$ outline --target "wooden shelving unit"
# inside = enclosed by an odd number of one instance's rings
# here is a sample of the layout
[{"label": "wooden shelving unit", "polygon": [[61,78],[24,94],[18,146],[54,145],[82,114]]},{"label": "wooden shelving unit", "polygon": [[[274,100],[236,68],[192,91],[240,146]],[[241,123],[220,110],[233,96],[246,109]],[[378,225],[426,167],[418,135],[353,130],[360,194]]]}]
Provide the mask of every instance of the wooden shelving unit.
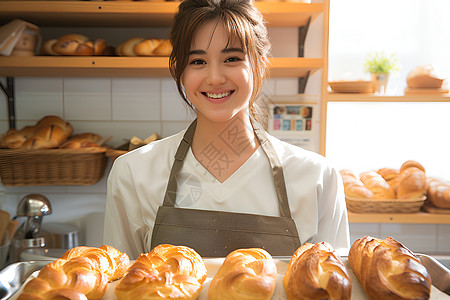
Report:
[{"label": "wooden shelving unit", "polygon": [[[144,27],[148,26],[169,27],[180,2],[112,1],[0,1],[0,24],[6,23],[16,18],[22,19],[38,26],[57,27]],[[0,76],[12,77],[25,76],[82,76],[105,77],[169,77],[167,58],[155,57],[38,57],[0,57]],[[324,3],[313,3],[309,4],[282,2],[278,3],[256,2],[257,7],[261,10],[270,27],[299,27],[306,26],[319,15],[323,13]],[[307,77],[325,66],[323,59],[319,58],[287,57],[280,58],[274,57],[271,61],[271,77]]]},{"label": "wooden shelving unit", "polygon": [[390,213],[381,213],[365,214],[348,212],[349,222],[352,223],[393,223],[416,224],[450,224],[450,214],[437,214],[418,212],[420,213],[400,213],[396,214]]},{"label": "wooden shelving unit", "polygon": [[372,94],[367,94],[333,93],[328,93],[327,98],[327,102],[450,102],[450,94],[424,94],[392,96],[383,96]]}]

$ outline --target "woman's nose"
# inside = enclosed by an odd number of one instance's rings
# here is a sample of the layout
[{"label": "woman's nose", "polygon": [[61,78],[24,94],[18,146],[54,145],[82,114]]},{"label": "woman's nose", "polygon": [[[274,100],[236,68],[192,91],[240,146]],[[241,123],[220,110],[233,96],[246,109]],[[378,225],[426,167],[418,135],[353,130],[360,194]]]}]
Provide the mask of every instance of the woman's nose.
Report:
[{"label": "woman's nose", "polygon": [[223,69],[221,66],[214,64],[210,64],[209,68],[208,69],[207,83],[211,85],[216,85],[221,84],[225,82],[225,74]]}]

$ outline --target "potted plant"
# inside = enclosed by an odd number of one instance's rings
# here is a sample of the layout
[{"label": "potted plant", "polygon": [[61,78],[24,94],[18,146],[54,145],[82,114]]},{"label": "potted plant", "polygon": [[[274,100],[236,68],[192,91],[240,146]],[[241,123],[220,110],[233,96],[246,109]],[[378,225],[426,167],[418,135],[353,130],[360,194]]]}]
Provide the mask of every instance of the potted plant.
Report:
[{"label": "potted plant", "polygon": [[390,74],[395,71],[399,71],[399,63],[397,57],[393,54],[387,54],[384,52],[373,52],[375,53],[368,54],[365,60],[364,67],[364,71],[371,73],[372,81],[374,85],[374,91],[381,94],[384,94]]}]

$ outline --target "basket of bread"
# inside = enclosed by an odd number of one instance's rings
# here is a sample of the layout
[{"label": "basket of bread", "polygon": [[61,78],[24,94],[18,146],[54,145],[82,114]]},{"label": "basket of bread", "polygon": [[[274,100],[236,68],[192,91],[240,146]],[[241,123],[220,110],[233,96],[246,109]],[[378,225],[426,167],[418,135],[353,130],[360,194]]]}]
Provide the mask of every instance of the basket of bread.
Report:
[{"label": "basket of bread", "polygon": [[384,168],[363,172],[359,175],[350,170],[346,169],[340,171],[343,181],[347,207],[349,211],[357,213],[411,213],[418,212],[425,203],[428,185],[424,167],[419,163],[410,159],[401,165],[400,169],[390,168]]},{"label": "basket of bread", "polygon": [[11,129],[0,136],[0,176],[2,184],[6,186],[31,186],[54,185],[92,185],[99,181],[103,176],[107,160],[105,155],[106,149],[101,146],[102,137],[95,133],[87,133],[73,134],[73,126],[58,116],[45,116],[32,126],[26,126],[19,130]]},{"label": "basket of bread", "polygon": [[[326,241],[315,243],[307,242],[300,246],[291,257],[272,257],[269,252],[261,248],[244,248],[232,250],[225,258],[204,258],[195,249],[188,246],[163,244],[157,246],[147,253],[142,253],[134,262],[126,254],[106,244],[100,248],[81,246],[68,250],[62,257],[51,262],[28,277],[15,274],[15,278],[27,278],[20,286],[11,299],[100,299],[115,300],[138,299],[195,299],[199,300],[254,299],[268,300],[321,299],[340,299],[344,300],[357,299],[429,299],[433,300],[448,299],[444,288],[449,284],[445,278],[435,281],[438,264],[420,260],[426,255],[417,255],[392,237],[381,239],[369,236],[364,236],[353,243],[347,257],[341,256]],[[444,268],[441,272],[447,275],[448,280],[449,271]]]}]

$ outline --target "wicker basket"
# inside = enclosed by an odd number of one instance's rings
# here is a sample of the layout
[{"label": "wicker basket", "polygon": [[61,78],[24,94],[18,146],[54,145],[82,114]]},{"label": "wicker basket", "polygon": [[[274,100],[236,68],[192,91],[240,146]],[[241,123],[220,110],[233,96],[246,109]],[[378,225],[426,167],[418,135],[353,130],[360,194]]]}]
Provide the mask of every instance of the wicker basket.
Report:
[{"label": "wicker basket", "polygon": [[103,177],[107,160],[105,154],[106,148],[93,147],[92,148],[72,149],[0,149],[0,175],[2,183],[6,186],[32,186],[55,185],[92,185],[96,183]]},{"label": "wicker basket", "polygon": [[426,197],[424,196],[420,198],[410,199],[377,199],[355,198],[346,196],[346,201],[348,210],[352,212],[359,213],[414,213],[419,211],[424,204]]}]

